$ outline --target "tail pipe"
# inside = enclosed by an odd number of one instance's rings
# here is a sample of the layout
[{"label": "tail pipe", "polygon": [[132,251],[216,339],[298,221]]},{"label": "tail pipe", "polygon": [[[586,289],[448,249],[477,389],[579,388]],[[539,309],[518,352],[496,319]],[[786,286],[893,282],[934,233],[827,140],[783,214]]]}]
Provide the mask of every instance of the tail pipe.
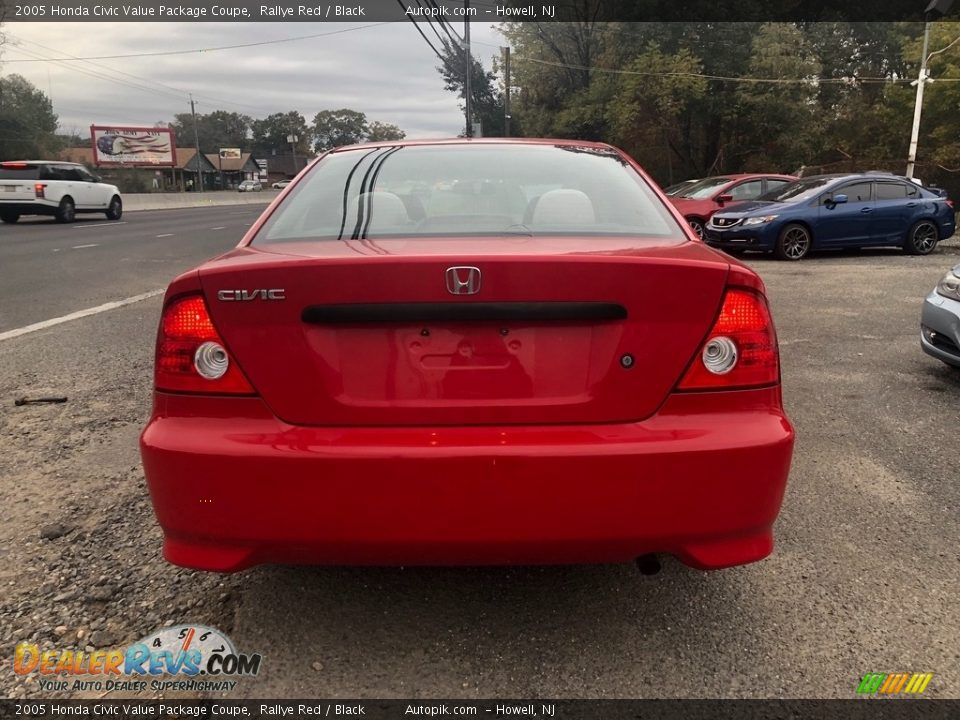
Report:
[{"label": "tail pipe", "polygon": [[635,560],[640,573],[646,576],[652,576],[658,574],[660,571],[662,566],[658,558],[654,553],[640,556]]}]

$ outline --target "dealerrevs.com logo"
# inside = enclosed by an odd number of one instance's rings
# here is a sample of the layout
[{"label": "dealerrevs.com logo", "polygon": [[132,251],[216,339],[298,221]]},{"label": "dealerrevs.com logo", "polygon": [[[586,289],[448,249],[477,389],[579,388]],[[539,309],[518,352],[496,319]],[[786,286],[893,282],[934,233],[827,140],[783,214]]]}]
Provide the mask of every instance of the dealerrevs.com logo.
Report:
[{"label": "dealerrevs.com logo", "polygon": [[123,649],[88,651],[68,649],[40,649],[37,644],[21,643],[15,647],[14,672],[20,676],[37,672],[39,689],[46,691],[205,691],[230,691],[238,684],[236,678],[257,676],[262,660],[262,655],[238,653],[231,639],[217,629],[201,625],[180,625],[162,629]]}]

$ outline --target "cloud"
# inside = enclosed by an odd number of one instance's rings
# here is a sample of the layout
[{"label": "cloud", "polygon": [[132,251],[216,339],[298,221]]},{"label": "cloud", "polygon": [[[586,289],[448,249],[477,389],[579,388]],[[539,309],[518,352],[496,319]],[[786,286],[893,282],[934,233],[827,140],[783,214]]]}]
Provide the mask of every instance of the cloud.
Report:
[{"label": "cloud", "polygon": [[[51,96],[63,129],[83,132],[92,123],[152,124],[173,119],[174,114],[189,111],[189,93],[193,93],[199,113],[221,109],[259,116],[296,109],[309,120],[320,110],[345,107],[365,112],[369,119],[398,124],[411,137],[437,137],[457,135],[464,125],[456,96],[444,90],[436,56],[409,22],[397,22],[318,38],[246,48],[179,55],[76,62],[15,62],[33,57],[95,56],[159,52],[269,41],[359,27],[355,24],[287,23],[12,23],[4,29],[8,41],[0,67],[4,74],[19,73]],[[476,22],[471,28],[475,53],[488,68],[501,37],[490,27]]]}]

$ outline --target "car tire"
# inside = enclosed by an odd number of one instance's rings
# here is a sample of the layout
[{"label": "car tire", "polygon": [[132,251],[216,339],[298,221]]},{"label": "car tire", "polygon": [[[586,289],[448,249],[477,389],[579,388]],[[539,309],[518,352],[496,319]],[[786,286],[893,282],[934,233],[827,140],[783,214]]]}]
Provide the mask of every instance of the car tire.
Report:
[{"label": "car tire", "polygon": [[19,213],[5,212],[0,214],[0,220],[4,223],[12,224],[17,222],[20,217]]},{"label": "car tire", "polygon": [[908,234],[907,239],[904,245],[904,250],[911,255],[926,255],[932,252],[935,248],[939,240],[939,233],[936,224],[931,220],[925,219],[919,221],[913,225]]},{"label": "car tire", "polygon": [[698,237],[702,240],[704,239],[705,235],[704,225],[703,221],[697,218],[687,217],[686,219],[688,223]]},{"label": "car tire", "polygon": [[809,252],[812,246],[812,236],[807,228],[800,224],[792,223],[785,226],[779,235],[774,248],[774,254],[777,259],[782,260],[795,261],[803,259]]},{"label": "car tire", "polygon": [[66,196],[62,198],[55,214],[56,221],[60,223],[72,223],[76,218],[76,208],[73,200],[70,196]]},{"label": "car tire", "polygon": [[122,205],[122,201],[120,197],[115,195],[112,198],[105,214],[108,220],[119,220],[122,216],[123,209]]}]

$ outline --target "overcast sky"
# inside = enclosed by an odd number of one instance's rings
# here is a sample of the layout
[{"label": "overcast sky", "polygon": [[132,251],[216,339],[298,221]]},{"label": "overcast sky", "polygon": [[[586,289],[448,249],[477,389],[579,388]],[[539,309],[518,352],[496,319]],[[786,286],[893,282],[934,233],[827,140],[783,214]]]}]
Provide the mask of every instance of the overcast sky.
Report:
[{"label": "overcast sky", "polygon": [[[15,62],[36,57],[83,57],[185,50],[281,39],[354,28],[361,24],[283,23],[8,23],[4,29],[7,41],[0,59],[0,75],[19,73],[51,97],[63,131],[86,134],[90,124],[144,124],[172,120],[175,113],[190,111],[187,93],[193,92],[199,113],[222,109],[258,117],[296,109],[310,122],[317,111],[344,107],[365,112],[368,119],[398,124],[411,137],[441,137],[458,135],[464,123],[455,95],[444,90],[436,56],[409,22],[397,22],[311,39],[247,48],[168,56],[72,62]],[[471,30],[475,53],[488,69],[502,39],[488,24],[472,23]]]}]

